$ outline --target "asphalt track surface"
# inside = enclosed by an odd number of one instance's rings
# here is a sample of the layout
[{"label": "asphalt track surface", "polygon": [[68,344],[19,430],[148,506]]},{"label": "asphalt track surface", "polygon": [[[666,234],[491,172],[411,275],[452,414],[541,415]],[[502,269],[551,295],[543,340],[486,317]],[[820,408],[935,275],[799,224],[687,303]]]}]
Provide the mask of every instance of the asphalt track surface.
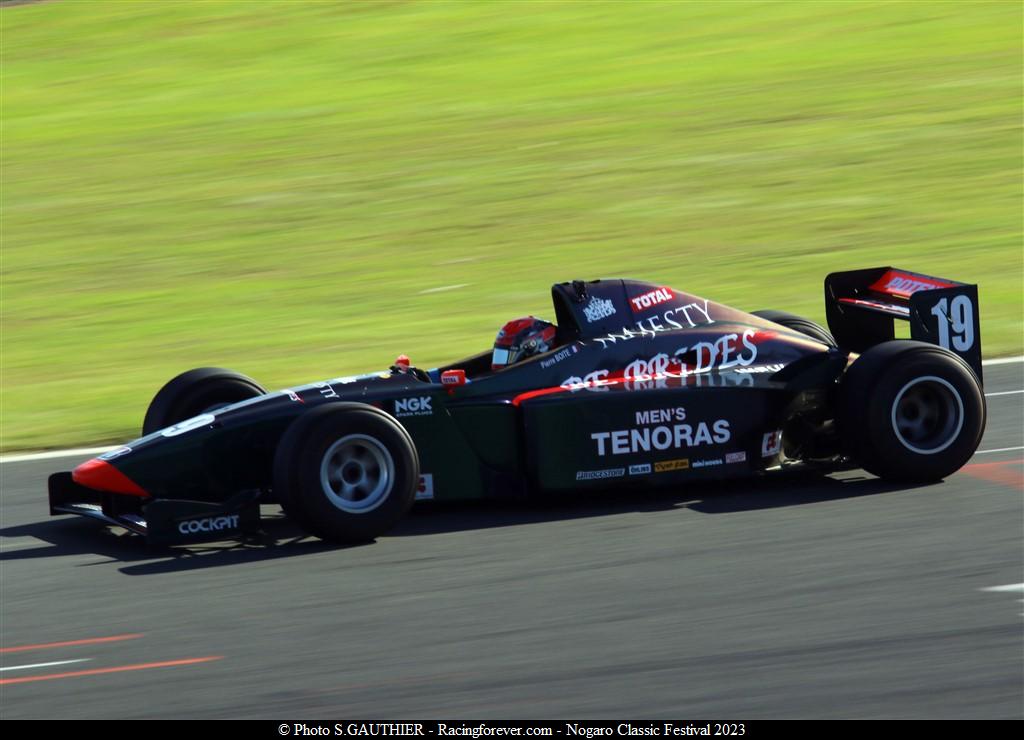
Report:
[{"label": "asphalt track surface", "polygon": [[666,718],[1021,718],[1024,714],[1024,650],[1022,572],[1024,393],[1024,364],[986,367],[989,416],[985,438],[978,454],[965,469],[941,484],[911,488],[886,485],[860,472],[814,479],[708,486],[673,495],[604,497],[598,501],[423,508],[371,545],[336,549],[307,538],[281,517],[267,522],[268,544],[148,551],[140,541],[75,517],[49,518],[45,501],[46,474],[78,464],[80,458],[2,464],[0,716],[7,718],[242,718],[346,720],[356,718]]}]

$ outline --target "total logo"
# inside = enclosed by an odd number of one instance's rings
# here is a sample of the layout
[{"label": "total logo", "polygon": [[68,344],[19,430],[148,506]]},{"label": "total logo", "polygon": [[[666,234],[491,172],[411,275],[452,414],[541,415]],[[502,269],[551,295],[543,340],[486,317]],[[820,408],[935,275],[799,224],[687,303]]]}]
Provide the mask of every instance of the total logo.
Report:
[{"label": "total logo", "polygon": [[589,324],[616,314],[616,310],[612,301],[594,296],[583,311]]},{"label": "total logo", "polygon": [[237,529],[239,526],[239,515],[223,515],[225,516],[209,517],[182,521],[178,526],[178,531],[183,535],[223,531],[227,529]]},{"label": "total logo", "polygon": [[421,416],[427,416],[433,414],[431,397],[421,397],[417,398],[411,398],[399,399],[395,401],[395,417]]},{"label": "total logo", "polygon": [[672,290],[667,287],[661,287],[656,289],[632,298],[629,301],[632,310],[635,314],[673,300],[675,296]]}]

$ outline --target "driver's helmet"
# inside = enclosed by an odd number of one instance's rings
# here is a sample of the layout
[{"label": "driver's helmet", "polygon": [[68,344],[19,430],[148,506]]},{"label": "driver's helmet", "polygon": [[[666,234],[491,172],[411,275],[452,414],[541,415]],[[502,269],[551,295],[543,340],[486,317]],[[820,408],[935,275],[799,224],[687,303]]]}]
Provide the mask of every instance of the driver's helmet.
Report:
[{"label": "driver's helmet", "polygon": [[492,371],[500,370],[531,357],[547,352],[555,347],[556,326],[533,315],[508,322],[497,334],[492,355]]}]

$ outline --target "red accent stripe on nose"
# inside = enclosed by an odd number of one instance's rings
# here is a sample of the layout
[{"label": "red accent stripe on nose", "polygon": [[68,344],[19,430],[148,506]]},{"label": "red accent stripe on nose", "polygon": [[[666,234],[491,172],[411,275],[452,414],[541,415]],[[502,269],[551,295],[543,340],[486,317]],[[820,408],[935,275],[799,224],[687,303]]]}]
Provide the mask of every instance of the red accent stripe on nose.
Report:
[{"label": "red accent stripe on nose", "polygon": [[72,473],[73,480],[80,485],[96,490],[147,497],[148,493],[123,473],[112,465],[100,459],[92,459],[76,467]]}]

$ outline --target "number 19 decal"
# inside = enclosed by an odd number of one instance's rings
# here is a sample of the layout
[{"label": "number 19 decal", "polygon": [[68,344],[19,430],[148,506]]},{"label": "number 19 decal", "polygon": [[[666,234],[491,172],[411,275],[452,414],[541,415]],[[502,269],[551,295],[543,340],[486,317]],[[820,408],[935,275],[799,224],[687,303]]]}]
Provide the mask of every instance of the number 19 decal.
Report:
[{"label": "number 19 decal", "polygon": [[968,295],[957,295],[950,301],[945,297],[939,300],[931,310],[931,314],[937,317],[939,344],[946,349],[952,349],[958,352],[965,352],[973,346],[975,340],[974,333],[974,327],[973,306]]}]

